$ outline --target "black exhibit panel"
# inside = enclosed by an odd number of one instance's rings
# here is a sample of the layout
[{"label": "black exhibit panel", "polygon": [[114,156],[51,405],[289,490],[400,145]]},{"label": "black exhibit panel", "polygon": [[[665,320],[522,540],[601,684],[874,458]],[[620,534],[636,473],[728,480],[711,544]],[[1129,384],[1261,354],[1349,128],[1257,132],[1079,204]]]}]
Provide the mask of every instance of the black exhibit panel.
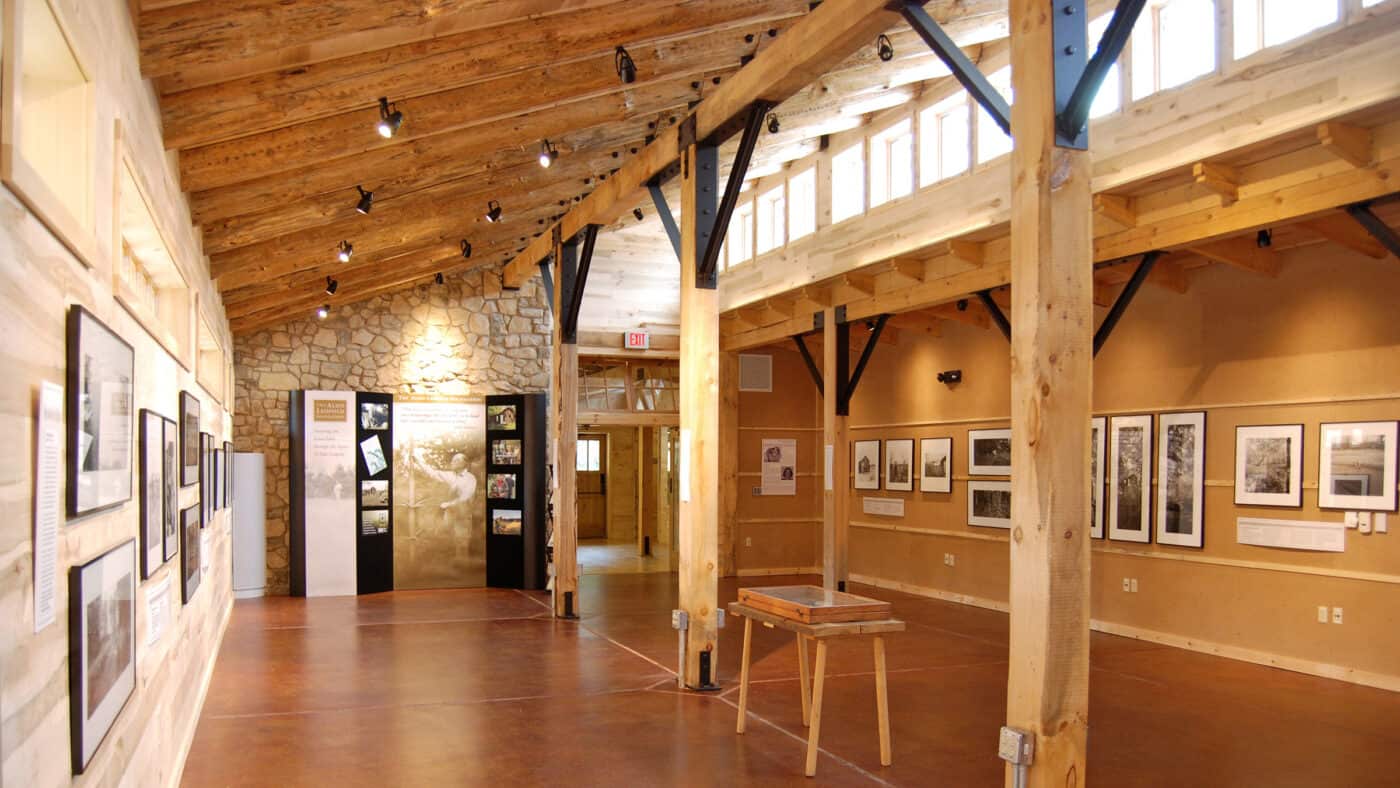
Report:
[{"label": "black exhibit panel", "polygon": [[545,398],[543,394],[489,396],[486,401],[487,459],[486,499],[487,519],[487,586],[543,590],[546,582],[545,557],[545,497],[546,491]]},{"label": "black exhibit panel", "polygon": [[393,472],[392,395],[360,392],[356,396],[356,441],[361,447],[377,445],[380,453],[361,451],[356,466],[356,506],[357,516],[356,561],[357,594],[365,594],[392,590],[394,586],[392,515],[393,509],[392,476]]}]

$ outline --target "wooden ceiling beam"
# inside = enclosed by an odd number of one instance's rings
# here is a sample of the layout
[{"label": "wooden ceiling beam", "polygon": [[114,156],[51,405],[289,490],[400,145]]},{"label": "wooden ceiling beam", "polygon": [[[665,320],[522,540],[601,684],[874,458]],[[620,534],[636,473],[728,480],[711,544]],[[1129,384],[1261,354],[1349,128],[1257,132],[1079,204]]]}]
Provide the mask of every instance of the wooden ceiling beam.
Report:
[{"label": "wooden ceiling beam", "polygon": [[1093,203],[1095,211],[1125,228],[1136,227],[1137,219],[1135,202],[1132,197],[1107,193],[1101,193],[1094,196]]},{"label": "wooden ceiling beam", "polygon": [[244,77],[166,95],[161,98],[165,147],[190,148],[346,113],[374,114],[378,97],[386,96],[412,114],[417,97],[514,75],[547,65],[552,74],[567,70],[570,63],[613,55],[614,46],[623,41],[635,58],[647,55],[649,46],[673,37],[689,38],[724,29],[754,36],[758,47],[769,24],[800,16],[808,10],[806,0],[713,0],[699,4],[683,0],[643,3],[619,3],[514,21],[507,25],[480,29],[279,71]]},{"label": "wooden ceiling beam", "polygon": [[1373,146],[1371,130],[1364,128],[1339,122],[1329,122],[1318,125],[1317,132],[1318,139],[1322,147],[1341,159],[1357,167],[1365,167],[1371,164],[1373,157]]},{"label": "wooden ceiling beam", "polygon": [[[394,138],[385,139],[374,130],[379,118],[376,97],[364,97],[365,104],[357,110],[210,145],[180,151],[181,183],[188,191],[202,191],[378,149],[405,146],[419,139],[457,131],[506,118],[551,111],[561,106],[684,79],[699,82],[713,78],[714,72],[738,67],[741,57],[754,50],[741,31],[725,30],[696,37],[672,39],[630,52],[637,64],[638,82],[624,85],[617,75],[612,52],[560,67],[544,66],[396,103],[406,118]],[[790,19],[771,23],[777,30],[791,25]],[[519,141],[538,147],[540,139]]]},{"label": "wooden ceiling beam", "polygon": [[1388,254],[1386,248],[1350,217],[1342,213],[1324,214],[1300,223],[1302,227],[1316,235],[1351,250],[1375,259],[1384,259]]},{"label": "wooden ceiling beam", "polygon": [[1193,165],[1192,173],[1194,181],[1219,196],[1222,206],[1228,206],[1233,204],[1239,199],[1238,190],[1240,180],[1238,171],[1234,168],[1223,164],[1207,162],[1198,162]]}]

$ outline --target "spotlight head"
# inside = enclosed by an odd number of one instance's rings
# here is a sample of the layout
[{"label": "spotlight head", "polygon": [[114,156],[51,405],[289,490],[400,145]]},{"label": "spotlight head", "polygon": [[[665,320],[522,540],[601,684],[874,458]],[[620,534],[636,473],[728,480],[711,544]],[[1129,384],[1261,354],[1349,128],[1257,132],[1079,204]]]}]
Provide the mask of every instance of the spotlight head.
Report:
[{"label": "spotlight head", "polygon": [[962,370],[949,370],[937,373],[937,381],[949,385],[953,385],[962,381]]},{"label": "spotlight head", "polygon": [[342,240],[338,246],[337,259],[342,263],[349,262],[353,254],[353,245],[347,240]]},{"label": "spotlight head", "polygon": [[957,311],[963,312],[967,311],[969,303],[967,299],[959,299],[956,303],[956,307]]},{"label": "spotlight head", "polygon": [[380,119],[377,125],[377,130],[380,136],[387,139],[393,137],[399,129],[403,120],[403,114],[388,102],[387,98],[381,97],[379,101],[380,109]]},{"label": "spotlight head", "polygon": [[767,128],[770,134],[777,134],[780,130],[780,123],[778,117],[774,114],[769,113],[767,120]]},{"label": "spotlight head", "polygon": [[485,216],[488,222],[494,223],[499,222],[502,216],[502,210],[500,204],[493,199],[488,202],[488,210]]},{"label": "spotlight head", "polygon": [[443,273],[439,272],[435,276],[435,283],[438,285],[444,285],[444,277]]},{"label": "spotlight head", "polygon": [[1260,229],[1256,236],[1256,244],[1258,248],[1267,248],[1272,246],[1272,233],[1270,229]]},{"label": "spotlight head", "polygon": [[330,308],[328,304],[317,308],[315,314],[317,319],[324,320],[328,316]]},{"label": "spotlight head", "polygon": [[615,66],[617,73],[623,84],[632,84],[636,79],[636,66],[630,55],[625,48],[621,46],[617,46],[615,50]]},{"label": "spotlight head", "polygon": [[470,259],[472,252],[472,246],[469,241],[463,239],[460,244],[461,254],[464,259]]},{"label": "spotlight head", "polygon": [[887,35],[881,33],[877,39],[877,47],[879,59],[884,62],[888,62],[892,60],[895,53],[891,42]]},{"label": "spotlight head", "polygon": [[326,285],[325,292],[329,297],[335,294],[338,288],[338,281],[327,275],[326,280],[327,284]]},{"label": "spotlight head", "polygon": [[361,185],[357,185],[356,188],[360,196],[356,206],[356,211],[362,214],[369,214],[372,208],[373,200],[373,193],[363,189]]},{"label": "spotlight head", "polygon": [[638,221],[642,221],[644,219],[644,215],[642,209],[638,208],[634,208],[632,212],[634,216]]},{"label": "spotlight head", "polygon": [[540,166],[544,168],[549,168],[558,157],[558,152],[547,139],[543,139],[541,148],[538,159]]}]

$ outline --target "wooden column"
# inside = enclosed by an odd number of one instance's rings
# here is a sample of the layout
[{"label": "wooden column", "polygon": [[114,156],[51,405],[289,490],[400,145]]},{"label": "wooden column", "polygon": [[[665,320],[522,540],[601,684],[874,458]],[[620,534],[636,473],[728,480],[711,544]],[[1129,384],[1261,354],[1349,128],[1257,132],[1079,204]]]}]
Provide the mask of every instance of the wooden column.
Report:
[{"label": "wooden column", "polygon": [[[697,286],[696,267],[704,246],[698,212],[715,215],[717,163],[713,148],[704,149],[692,143],[681,151],[682,189],[682,211],[680,400],[681,454],[679,509],[679,595],[681,608],[688,613],[689,625],[683,679],[687,688],[700,688],[712,683],[718,663],[717,645],[719,489],[719,385],[720,367],[718,294],[715,288]],[[702,670],[702,658],[709,670]]]},{"label": "wooden column", "polygon": [[646,554],[643,548],[645,531],[644,518],[644,465],[646,457],[644,438],[646,427],[638,426],[635,432],[635,539],[639,556]]},{"label": "wooden column", "polygon": [[[847,578],[849,515],[847,510],[850,486],[850,448],[847,441],[847,417],[841,404],[841,384],[845,380],[849,361],[845,342],[841,341],[836,309],[827,308],[823,313],[823,464],[828,453],[831,458],[831,469],[823,468],[823,584],[825,588],[834,589],[843,586]],[[831,482],[830,489],[825,488],[828,476]]]},{"label": "wooden column", "polygon": [[552,425],[552,446],[554,453],[555,488],[553,492],[554,534],[553,556],[554,568],[553,599],[555,616],[577,615],[578,608],[576,448],[577,438],[577,346],[575,342],[566,342],[562,332],[563,305],[566,301],[566,290],[572,286],[574,278],[573,248],[566,249],[556,237],[554,252],[553,353],[551,385]]},{"label": "wooden column", "polygon": [[[1089,432],[1092,386],[1092,249],[1090,159],[1087,152],[1055,147],[1054,56],[1051,23],[1056,8],[1045,0],[1011,0],[1011,59],[1014,89],[1011,215],[1012,345],[1011,350],[1012,500],[1010,630],[1007,725],[1033,733],[1036,743],[1029,786],[1084,786],[1088,701],[1089,589]],[[1007,765],[1006,786],[1013,785],[1013,768]]]},{"label": "wooden column", "polygon": [[720,359],[719,447],[719,492],[720,500],[718,545],[720,577],[727,577],[736,575],[738,543],[737,506],[739,490],[738,367],[738,353],[725,351]]}]

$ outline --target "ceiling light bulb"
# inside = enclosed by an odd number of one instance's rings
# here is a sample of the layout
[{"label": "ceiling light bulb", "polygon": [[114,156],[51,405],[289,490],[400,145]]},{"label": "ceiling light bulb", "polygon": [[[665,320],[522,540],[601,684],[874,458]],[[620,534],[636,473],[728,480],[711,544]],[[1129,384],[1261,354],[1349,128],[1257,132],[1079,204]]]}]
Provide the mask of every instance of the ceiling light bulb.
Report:
[{"label": "ceiling light bulb", "polygon": [[323,320],[328,316],[330,307],[328,305],[324,305],[317,308],[316,313],[315,312],[317,318]]},{"label": "ceiling light bulb", "polygon": [[780,130],[780,123],[776,114],[772,114],[770,113],[767,119],[767,129],[772,134],[777,134]]},{"label": "ceiling light bulb", "polygon": [[501,207],[497,201],[493,200],[488,202],[488,210],[485,216],[488,222],[495,223],[500,221],[502,215],[502,211]]},{"label": "ceiling light bulb", "polygon": [[378,133],[384,138],[390,138],[394,136],[401,126],[403,119],[402,113],[396,109],[396,106],[390,104],[386,98],[381,97],[379,101],[380,107],[380,119],[377,125]]},{"label": "ceiling light bulb", "polygon": [[881,33],[877,39],[878,56],[881,61],[888,62],[892,60],[895,53],[891,42],[887,35]]},{"label": "ceiling light bulb", "polygon": [[360,195],[359,199],[356,206],[356,211],[362,214],[367,214],[371,212],[373,201],[373,193],[363,189],[361,185],[357,185],[356,188]]},{"label": "ceiling light bulb", "polygon": [[328,276],[326,278],[327,285],[325,291],[327,295],[334,295],[338,288],[338,281]]},{"label": "ceiling light bulb", "polygon": [[349,262],[353,254],[353,245],[344,239],[338,246],[337,258],[342,263]]},{"label": "ceiling light bulb", "polygon": [[472,253],[472,246],[468,240],[462,240],[460,245],[462,258],[466,259],[470,258]]},{"label": "ceiling light bulb", "polygon": [[542,143],[538,159],[540,166],[544,168],[549,168],[558,157],[558,152],[546,138]]},{"label": "ceiling light bulb", "polygon": [[621,46],[617,46],[615,50],[615,68],[619,77],[624,84],[630,84],[636,81],[636,66],[630,55],[625,48]]}]

